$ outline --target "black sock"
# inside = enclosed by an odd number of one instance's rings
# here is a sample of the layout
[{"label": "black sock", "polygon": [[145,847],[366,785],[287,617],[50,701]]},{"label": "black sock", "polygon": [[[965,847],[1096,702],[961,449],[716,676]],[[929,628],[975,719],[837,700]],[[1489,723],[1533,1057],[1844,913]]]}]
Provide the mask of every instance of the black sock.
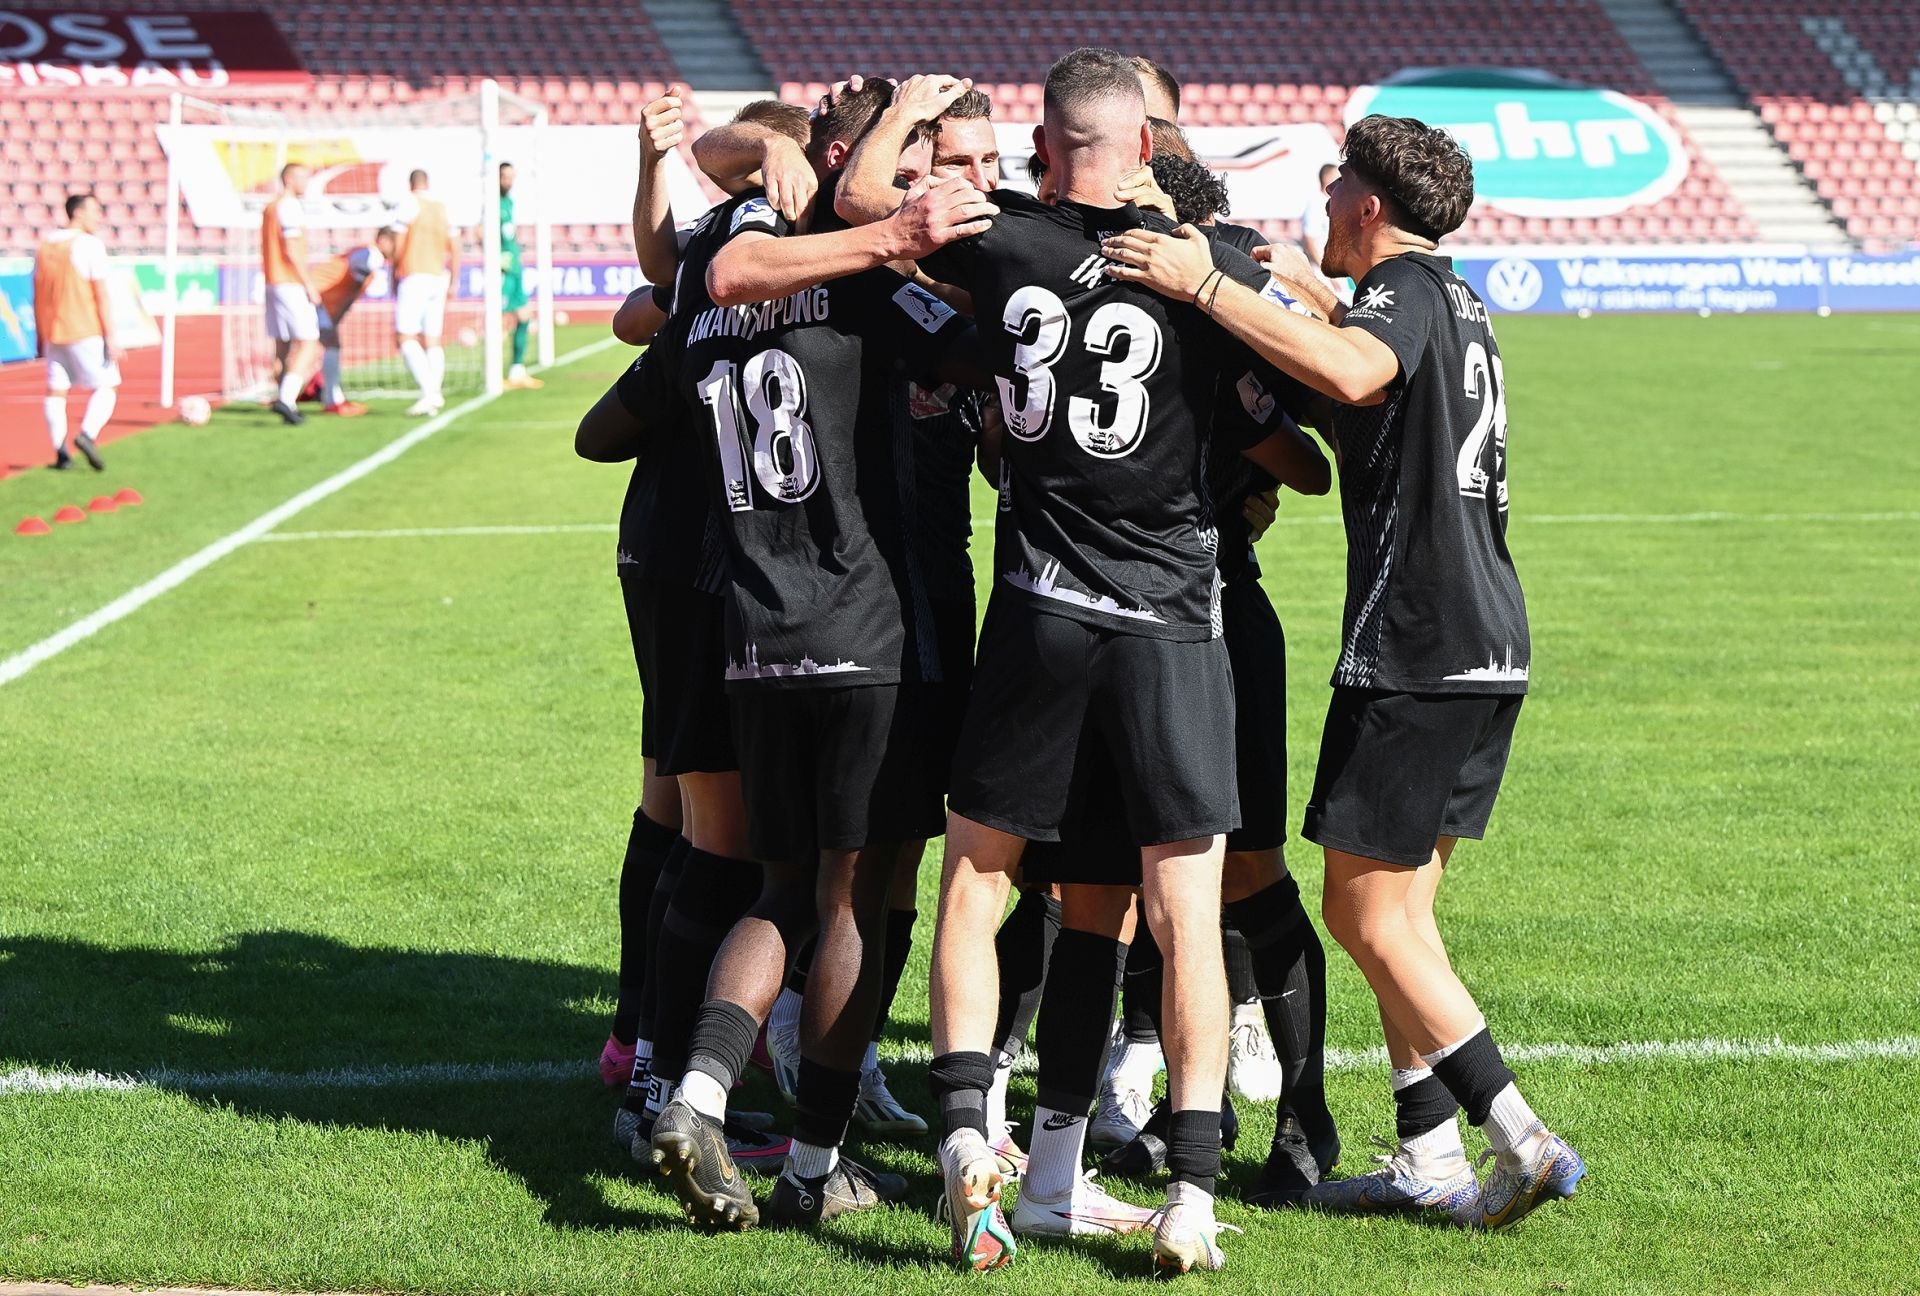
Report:
[{"label": "black sock", "polygon": [[1016,1055],[1026,1038],[1038,1008],[1053,944],[1060,931],[1061,915],[1060,902],[1036,887],[1023,892],[996,935],[995,951],[999,969],[1000,997],[995,1037],[996,1045],[1006,1056]]},{"label": "black sock", "polygon": [[1253,974],[1283,1073],[1282,1112],[1290,1111],[1316,1134],[1332,1130],[1324,1092],[1324,1051],[1326,1003],[1324,947],[1302,904],[1297,882],[1290,875],[1254,894],[1225,907],[1246,938]]},{"label": "black sock", "polygon": [[986,1114],[987,1092],[994,1079],[995,1065],[988,1054],[979,1052],[953,1052],[934,1057],[929,1065],[928,1078],[931,1091],[940,1108],[942,1139],[961,1129],[973,1129],[986,1138]]},{"label": "black sock", "polygon": [[695,1017],[704,999],[714,957],[729,931],[759,897],[763,871],[757,863],[724,858],[698,849],[690,849],[660,932],[656,976],[659,989],[654,1032],[654,1071],[674,1083],[688,1066],[688,1048]]},{"label": "black sock", "polygon": [[860,1070],[840,1070],[817,1063],[803,1057],[798,1068],[795,1117],[792,1133],[793,1139],[818,1147],[837,1148],[844,1142],[847,1128],[857,1102],[860,1078]]},{"label": "black sock", "polygon": [[1454,1120],[1460,1105],[1437,1076],[1430,1074],[1418,1082],[1393,1091],[1396,1114],[1396,1136],[1402,1142],[1418,1137]]},{"label": "black sock", "polygon": [[1048,971],[1035,1034],[1039,1057],[1037,1104],[1057,1111],[1087,1114],[1097,1091],[1121,968],[1128,946],[1114,939],[1072,929],[1061,930]]},{"label": "black sock", "polygon": [[617,1002],[611,1032],[616,1041],[631,1046],[638,1036],[649,946],[648,918],[652,900],[666,857],[680,839],[676,830],[655,821],[636,808],[618,883],[618,908],[620,943]]},{"label": "black sock", "polygon": [[658,999],[658,952],[661,928],[673,894],[677,888],[691,844],[684,836],[676,836],[662,862],[662,867],[649,900],[645,923],[645,944],[648,954],[644,967],[639,1008],[639,1034],[651,1040]]},{"label": "black sock", "polygon": [[687,1051],[687,1070],[700,1072],[712,1078],[725,1090],[729,1090],[744,1070],[760,1025],[746,1009],[729,1001],[708,1000],[700,1006]]},{"label": "black sock", "polygon": [[817,943],[817,936],[809,936],[801,945],[791,961],[784,988],[804,997],[809,973],[810,973]]},{"label": "black sock", "polygon": [[1221,1168],[1221,1110],[1174,1110],[1168,1122],[1167,1149],[1167,1167],[1172,1181],[1190,1183],[1211,1195],[1215,1190],[1215,1184]]},{"label": "black sock", "polygon": [[1477,1127],[1485,1124],[1493,1099],[1516,1078],[1505,1064],[1489,1032],[1484,1027],[1448,1055],[1432,1065],[1433,1073],[1465,1110],[1470,1124]]},{"label": "black sock", "polygon": [[1222,932],[1224,964],[1231,1003],[1235,1005],[1256,1002],[1259,996],[1248,938],[1223,915]]},{"label": "black sock", "polygon": [[[660,964],[660,935],[666,912],[678,884],[690,844],[684,837],[676,837],[665,857],[650,900],[646,920],[646,947],[649,952],[645,965],[636,1031],[637,1037],[653,1042],[656,1038]],[[650,1055],[645,1074],[637,1066],[622,1104],[624,1109],[637,1113],[645,1112],[649,1089],[649,1077],[655,1072]]]},{"label": "black sock", "polygon": [[1127,956],[1122,992],[1122,1019],[1125,1038],[1132,1043],[1158,1042],[1161,1015],[1164,968],[1163,955],[1143,920],[1138,926]]},{"label": "black sock", "polygon": [[910,955],[917,911],[889,909],[886,922],[886,940],[880,1001],[872,1036],[877,1044],[883,1037],[890,1018],[891,1009]]}]

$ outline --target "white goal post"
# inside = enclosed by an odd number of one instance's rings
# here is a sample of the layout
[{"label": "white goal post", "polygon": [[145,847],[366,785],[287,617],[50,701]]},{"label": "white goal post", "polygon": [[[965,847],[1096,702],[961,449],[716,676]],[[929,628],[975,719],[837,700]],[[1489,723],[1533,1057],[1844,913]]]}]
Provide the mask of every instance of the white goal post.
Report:
[{"label": "white goal post", "polygon": [[[341,272],[337,259],[375,244],[408,195],[409,172],[426,170],[429,194],[445,203],[459,243],[459,273],[449,289],[443,335],[446,395],[499,392],[504,375],[505,347],[498,167],[504,161],[516,165],[516,212],[535,218],[516,227],[526,286],[533,299],[538,360],[548,363],[553,354],[551,202],[541,200],[542,166],[548,122],[546,108],[484,81],[476,93],[373,107],[350,114],[292,114],[174,95],[169,123],[158,130],[167,155],[166,314],[162,321],[162,404],[171,407],[180,391],[180,220],[190,218],[195,229],[225,231],[226,247],[218,256],[220,391],[205,393],[233,400],[261,399],[270,386],[274,347],[264,330],[260,232],[263,211],[277,190],[280,169],[291,161],[307,164],[311,178],[303,201],[309,272]],[[394,287],[390,267],[381,265],[337,324],[343,384],[350,399],[413,396],[417,390],[399,354],[394,331]],[[196,347],[208,336],[204,326],[194,333]]]}]

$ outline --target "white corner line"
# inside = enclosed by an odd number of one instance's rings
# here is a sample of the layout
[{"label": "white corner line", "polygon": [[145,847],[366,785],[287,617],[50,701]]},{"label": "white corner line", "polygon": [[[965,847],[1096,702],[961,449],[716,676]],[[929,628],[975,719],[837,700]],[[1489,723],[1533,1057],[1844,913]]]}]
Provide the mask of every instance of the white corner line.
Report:
[{"label": "white corner line", "polygon": [[[255,1090],[377,1090],[467,1083],[573,1083],[596,1073],[595,1063],[579,1060],[508,1063],[445,1063],[327,1068],[296,1072],[249,1068],[217,1072],[163,1067],[140,1072],[118,1073],[26,1065],[0,1068],[0,1097],[156,1090],[209,1093]],[[1698,1038],[1591,1045],[1564,1043],[1511,1044],[1502,1050],[1506,1058],[1522,1062],[1562,1062],[1591,1066],[1739,1061],[1758,1063],[1858,1063],[1867,1061],[1920,1059],[1920,1037],[1898,1036],[1888,1038],[1795,1044],[1776,1037],[1755,1039]],[[1387,1066],[1384,1049],[1326,1050],[1327,1069],[1344,1071]],[[924,1063],[931,1059],[926,1044],[883,1045],[887,1060]],[[1024,1051],[1014,1068],[1025,1073],[1033,1070],[1032,1054]]]},{"label": "white corner line", "polygon": [[[427,420],[356,463],[300,493],[56,633],[0,661],[0,687],[20,678],[31,670],[127,616],[180,585],[215,562],[392,461],[461,418],[491,404],[499,394],[477,396]],[[549,368],[556,368],[620,344],[618,338],[608,337],[558,356]]]}]

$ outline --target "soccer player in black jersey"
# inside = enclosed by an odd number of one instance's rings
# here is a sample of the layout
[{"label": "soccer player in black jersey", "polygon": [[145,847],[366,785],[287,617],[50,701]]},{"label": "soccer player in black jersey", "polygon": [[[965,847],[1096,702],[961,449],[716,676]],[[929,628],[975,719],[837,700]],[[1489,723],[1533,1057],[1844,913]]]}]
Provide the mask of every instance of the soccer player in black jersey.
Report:
[{"label": "soccer player in black jersey", "polygon": [[[616,1145],[651,1167],[651,1129],[685,1063],[690,1034],[720,941],[759,894],[762,870],[747,850],[741,782],[723,681],[725,667],[723,550],[699,429],[673,391],[674,339],[665,336],[583,420],[583,436],[597,428],[610,444],[645,434],[650,448],[640,456],[622,519],[623,576],[665,572],[665,578],[622,581],[644,692],[643,743],[674,776],[683,825],[653,884],[622,872],[622,1003],[635,1008],[635,1049],[625,1096],[613,1126]],[[641,175],[635,203],[636,251],[653,284],[644,309],[624,308],[615,323],[632,337],[651,336],[666,319],[680,251],[661,203],[662,162],[680,135],[678,100],[669,93],[643,110]],[[731,1112],[725,1130],[731,1157],[743,1169],[774,1172],[784,1163],[788,1141],[764,1133],[772,1118]],[[807,138],[805,114],[770,100],[743,107],[735,121],[764,122]],[[716,235],[709,227],[692,238],[687,255],[705,261]],[[639,973],[637,993],[630,990],[629,970]],[[758,177],[733,178],[735,190]]]},{"label": "soccer player in black jersey", "polygon": [[[994,1267],[1012,1253],[997,1197],[1003,1177],[986,1145],[985,1092],[992,1079],[993,935],[1025,841],[1056,838],[1077,772],[1098,754],[1111,761],[1140,857],[1146,916],[1167,950],[1171,1189],[1155,1238],[1156,1262],[1179,1269],[1221,1265],[1211,1198],[1220,1158],[1219,1097],[1224,1084],[1227,1009],[1218,931],[1222,840],[1239,819],[1233,778],[1231,677],[1216,627],[1216,534],[1205,492],[1205,452],[1218,378],[1235,349],[1195,308],[1117,286],[1105,276],[1098,243],[1109,232],[1168,221],[1112,204],[1118,181],[1152,154],[1138,74],[1129,60],[1110,50],[1076,50],[1052,67],[1038,142],[1061,200],[1056,207],[1004,191],[993,228],[921,262],[931,277],[971,292],[1006,425],[994,585],[949,799],[948,840],[933,964],[933,1087],[942,1105],[942,1162],[958,1257],[971,1268]],[[1261,286],[1268,277],[1241,254],[1220,247],[1222,265]]]},{"label": "soccer player in black jersey", "polygon": [[[1350,127],[1339,177],[1329,190],[1329,235],[1321,269],[1358,283],[1352,309],[1325,303],[1339,327],[1283,312],[1233,283],[1219,284],[1197,234],[1124,234],[1108,242],[1116,276],[1182,299],[1198,295],[1216,319],[1289,374],[1343,403],[1334,422],[1350,560],[1343,640],[1304,834],[1326,849],[1325,921],[1355,960],[1378,998],[1395,1075],[1400,1144],[1384,1171],[1316,1188],[1307,1201],[1339,1210],[1442,1209],[1468,1228],[1506,1228],[1545,1200],[1571,1196],[1586,1170],[1577,1153],[1538,1119],[1520,1094],[1475,1002],[1452,969],[1433,916],[1433,898],[1457,839],[1483,836],[1507,760],[1514,724],[1527,686],[1530,646],[1524,603],[1507,544],[1507,412],[1504,368],[1484,303],[1434,250],[1464,219],[1473,200],[1472,163],[1448,133],[1412,119],[1371,116]],[[1455,1104],[1487,1135],[1496,1159],[1487,1181],[1477,1184],[1459,1144]],[[1304,276],[1294,285],[1309,298],[1318,290]]]},{"label": "soccer player in black jersey", "polygon": [[[760,1215],[729,1161],[720,1133],[729,1087],[742,1071],[792,951],[818,920],[819,940],[804,1011],[793,1150],[765,1209],[782,1223],[809,1224],[898,1196],[905,1182],[839,1159],[880,992],[885,904],[903,842],[939,831],[940,785],[921,740],[939,667],[936,646],[916,608],[900,514],[901,455],[889,395],[896,364],[929,375],[972,329],[936,299],[885,267],[980,229],[995,209],[961,181],[916,191],[894,216],[873,226],[788,237],[792,225],[758,193],[724,205],[708,216],[709,254],[682,260],[671,335],[681,349],[676,384],[713,444],[713,472],[729,544],[728,685],[744,785],[749,849],[766,864],[761,897],[731,931],[714,963],[678,1093],[653,1126],[653,1154],[693,1219],[709,1227],[748,1227]],[[815,121],[808,155],[828,179],[878,105],[852,95]],[[831,201],[823,194],[812,216],[820,229]]]}]

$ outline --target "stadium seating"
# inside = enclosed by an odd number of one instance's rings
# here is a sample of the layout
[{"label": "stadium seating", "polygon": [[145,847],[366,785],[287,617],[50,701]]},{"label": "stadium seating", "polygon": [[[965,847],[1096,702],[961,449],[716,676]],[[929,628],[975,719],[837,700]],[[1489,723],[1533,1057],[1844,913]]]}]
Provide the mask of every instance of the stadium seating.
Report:
[{"label": "stadium seating", "polygon": [[[667,52],[639,6],[592,3],[423,4],[410,7],[403,25],[389,5],[262,0],[253,6],[270,12],[314,81],[312,87],[232,91],[218,96],[266,110],[293,113],[357,113],[471,92],[486,75],[521,97],[541,101],[556,124],[630,123],[676,74]],[[108,205],[114,247],[125,252],[157,252],[164,246],[166,166],[153,129],[168,116],[168,96],[159,92],[81,92],[59,90],[0,96],[0,136],[9,162],[0,185],[0,256],[30,253],[42,231],[61,222],[59,206],[77,177],[84,176]],[[621,226],[571,226],[555,230],[556,258],[631,255],[631,235]],[[230,8],[207,0],[118,0],[117,11],[176,12]],[[200,232],[182,221],[183,249],[215,255],[227,249],[223,231]]]},{"label": "stadium seating", "polygon": [[[1125,30],[1127,46],[1150,54],[1185,82],[1181,119],[1191,125],[1323,122],[1338,135],[1350,91],[1411,67],[1486,66],[1494,46],[1502,66],[1532,68],[1635,95],[1662,113],[1687,143],[1692,170],[1678,191],[1657,203],[1609,218],[1523,219],[1478,206],[1457,238],[1462,244],[1621,241],[1668,243],[1751,241],[1758,233],[1710,164],[1701,156],[1597,0],[1442,0],[1418,6],[1375,0],[1329,5],[1313,0],[1273,0],[1255,12],[1226,0],[1178,0],[1150,11],[1013,0],[988,0],[941,13],[939,23],[876,20],[862,0],[733,0],[743,27],[791,100],[810,103],[825,87],[816,80],[824,69],[885,73],[935,68],[992,82],[997,114],[1005,120],[1037,120],[1043,77],[1052,58],[1076,45],[1111,44]],[[1268,232],[1292,234],[1293,222],[1279,222]]]},{"label": "stadium seating", "polygon": [[1920,7],[1907,0],[1681,0],[1681,7],[1788,152],[1855,238],[1871,246],[1899,246],[1920,240],[1920,80]]}]

